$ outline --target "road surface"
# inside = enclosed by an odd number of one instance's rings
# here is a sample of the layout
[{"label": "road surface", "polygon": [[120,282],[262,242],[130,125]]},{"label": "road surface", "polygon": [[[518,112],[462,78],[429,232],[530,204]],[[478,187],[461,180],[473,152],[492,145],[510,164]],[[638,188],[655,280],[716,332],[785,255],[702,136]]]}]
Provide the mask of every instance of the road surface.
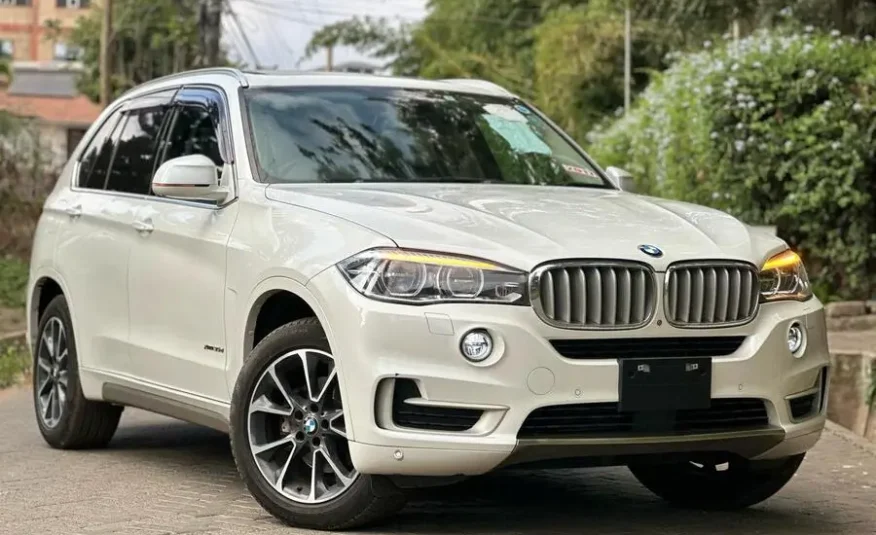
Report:
[{"label": "road surface", "polygon": [[[27,388],[0,391],[0,533],[17,535],[82,534],[168,535],[183,534],[302,534],[275,521],[254,502],[238,479],[226,435],[133,409],[126,410],[118,432],[108,450],[66,453],[48,448],[37,433]],[[622,468],[536,472],[506,472],[473,479],[459,485],[419,492],[400,515],[368,533],[419,534],[639,534],[876,534],[876,446],[832,426],[793,480],[779,495],[759,506],[740,513],[704,513],[672,509],[648,493]]]}]

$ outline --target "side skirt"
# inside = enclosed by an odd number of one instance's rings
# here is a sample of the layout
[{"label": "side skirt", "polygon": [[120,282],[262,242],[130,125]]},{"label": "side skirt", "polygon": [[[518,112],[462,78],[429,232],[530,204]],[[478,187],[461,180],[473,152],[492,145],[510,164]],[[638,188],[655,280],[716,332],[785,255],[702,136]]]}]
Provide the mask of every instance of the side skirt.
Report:
[{"label": "side skirt", "polygon": [[102,396],[105,401],[121,405],[134,407],[211,428],[225,433],[229,433],[229,422],[221,415],[208,410],[160,395],[112,383],[104,383],[102,389]]}]

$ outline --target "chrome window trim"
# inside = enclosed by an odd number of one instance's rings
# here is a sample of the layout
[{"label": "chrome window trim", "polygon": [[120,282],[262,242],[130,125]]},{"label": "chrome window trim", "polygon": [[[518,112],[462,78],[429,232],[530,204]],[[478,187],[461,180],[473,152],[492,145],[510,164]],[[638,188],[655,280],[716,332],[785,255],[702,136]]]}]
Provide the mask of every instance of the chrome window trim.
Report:
[{"label": "chrome window trim", "polygon": [[[582,259],[580,260],[566,260],[550,262],[539,265],[530,272],[528,285],[529,297],[531,305],[537,316],[545,323],[552,327],[565,330],[586,331],[623,331],[640,329],[652,322],[656,315],[658,307],[657,301],[660,294],[656,273],[653,267],[647,263],[631,260],[601,259]],[[654,286],[654,305],[648,316],[641,322],[635,324],[619,325],[583,325],[571,323],[559,322],[548,317],[544,312],[541,300],[540,281],[543,274],[550,269],[574,267],[593,267],[615,267],[644,269],[651,278]]]},{"label": "chrome window trim", "polygon": [[721,267],[748,268],[753,272],[755,286],[759,288],[759,270],[753,263],[740,260],[695,260],[691,261],[680,261],[670,264],[665,271],[662,283],[663,287],[662,297],[663,303],[663,312],[668,324],[679,329],[707,329],[726,328],[742,326],[752,322],[759,314],[760,307],[759,290],[753,312],[750,317],[732,322],[697,323],[695,324],[673,321],[667,310],[669,299],[669,280],[671,273],[679,269],[691,267]]},{"label": "chrome window trim", "polygon": [[135,194],[104,189],[88,188],[78,186],[82,154],[91,144],[98,131],[109,121],[113,119],[118,123],[122,114],[131,109],[137,109],[136,103],[164,92],[175,91],[168,105],[172,108],[178,104],[177,96],[186,88],[211,90],[215,92],[219,98],[225,124],[230,126],[231,118],[228,97],[223,88],[216,85],[205,83],[188,84],[157,89],[129,98],[114,105],[112,110],[93,133],[85,144],[81,144],[82,149],[76,157],[71,172],[70,190],[79,193],[92,193],[130,199],[152,201],[213,210],[219,210],[235,202],[239,197],[238,175],[234,155],[232,134],[229,128],[224,131],[219,127],[220,133],[225,141],[222,145],[227,145],[227,156],[231,161],[225,163],[232,175],[229,184],[231,191],[231,198],[222,205],[205,203],[180,199],[174,199],[153,195]]}]

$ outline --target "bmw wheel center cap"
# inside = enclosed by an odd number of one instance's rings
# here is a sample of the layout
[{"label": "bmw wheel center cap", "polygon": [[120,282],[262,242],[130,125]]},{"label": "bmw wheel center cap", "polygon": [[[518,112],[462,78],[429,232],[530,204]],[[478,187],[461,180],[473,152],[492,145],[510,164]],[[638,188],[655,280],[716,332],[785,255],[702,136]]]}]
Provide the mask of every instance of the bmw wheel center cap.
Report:
[{"label": "bmw wheel center cap", "polygon": [[303,431],[309,435],[314,434],[318,428],[318,424],[316,419],[312,417],[308,417],[303,423],[302,427]]},{"label": "bmw wheel center cap", "polygon": [[638,249],[645,254],[657,258],[662,257],[663,253],[661,249],[653,245],[644,244],[639,246],[638,245]]}]

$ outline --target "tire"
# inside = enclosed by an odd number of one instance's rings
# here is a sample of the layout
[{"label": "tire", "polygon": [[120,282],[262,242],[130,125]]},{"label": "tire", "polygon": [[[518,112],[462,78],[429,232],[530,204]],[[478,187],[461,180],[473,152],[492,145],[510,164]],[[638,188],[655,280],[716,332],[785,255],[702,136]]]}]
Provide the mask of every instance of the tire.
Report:
[{"label": "tire", "polygon": [[64,296],[57,296],[50,302],[38,324],[38,334],[33,353],[33,386],[35,415],[39,429],[44,439],[51,447],[59,449],[88,449],[105,447],[111,440],[117,428],[123,407],[87,399],[83,396],[79,375],[78,359],[73,328],[68,306]]},{"label": "tire", "polygon": [[[231,446],[238,470],[247,487],[259,504],[284,523],[295,527],[325,530],[342,530],[368,525],[395,513],[404,506],[405,496],[388,478],[356,473],[349,458],[337,377],[329,372],[328,359],[333,363],[327,338],[316,318],[306,318],[281,326],[264,338],[251,352],[238,377],[232,398],[230,421]],[[333,451],[332,470],[326,468],[329,455],[320,455],[315,445],[321,436],[324,451]],[[267,414],[255,410],[250,417],[251,406],[263,406],[268,398],[276,411]],[[333,485],[319,485],[320,496],[309,482],[320,476]],[[319,407],[302,397],[319,389]],[[298,383],[312,378],[322,386],[308,390]],[[323,418],[317,431],[311,431],[313,418],[309,415],[317,415],[316,420]],[[254,443],[274,444],[286,440],[284,446],[272,447]],[[330,421],[319,414],[339,414]],[[305,365],[312,371],[302,379]],[[285,384],[283,388],[277,386],[274,377]],[[310,464],[305,463],[308,455],[312,455]],[[259,450],[257,462],[253,450]]]},{"label": "tire", "polygon": [[757,504],[773,496],[789,482],[803,461],[805,453],[781,459],[765,461],[753,461],[737,458],[728,462],[726,470],[718,470],[716,465],[685,463],[646,465],[633,465],[629,467],[634,476],[650,491],[674,505],[685,508],[708,510],[738,510]]}]

